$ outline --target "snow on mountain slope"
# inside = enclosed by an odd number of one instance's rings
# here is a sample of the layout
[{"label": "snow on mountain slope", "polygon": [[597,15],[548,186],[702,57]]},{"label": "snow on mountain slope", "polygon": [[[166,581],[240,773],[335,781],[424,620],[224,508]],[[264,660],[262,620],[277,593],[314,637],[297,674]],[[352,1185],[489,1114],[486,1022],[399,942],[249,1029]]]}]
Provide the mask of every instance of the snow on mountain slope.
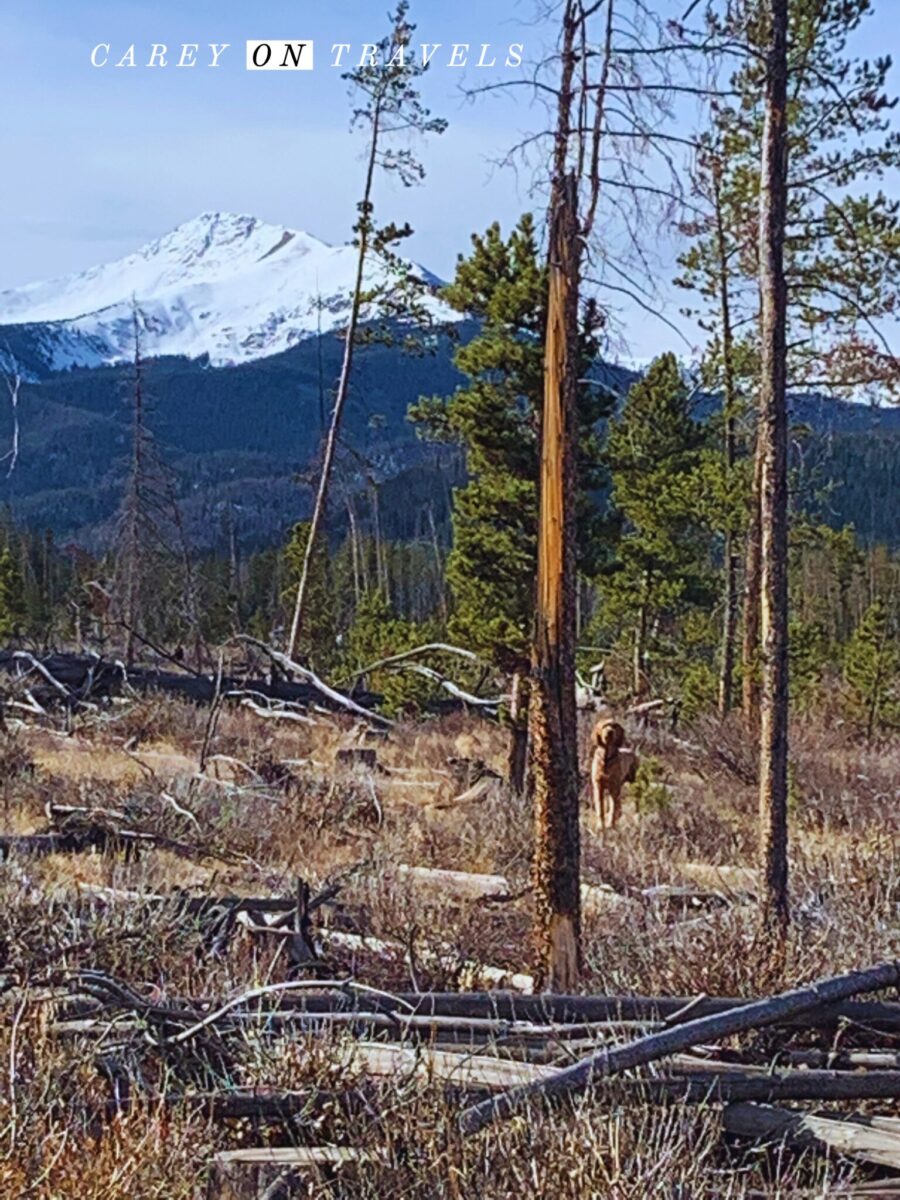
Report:
[{"label": "snow on mountain slope", "polygon": [[[50,370],[120,361],[132,356],[132,299],[136,300],[142,315],[144,355],[208,355],[215,365],[227,365],[275,354],[322,329],[327,331],[341,324],[348,312],[355,276],[357,252],[354,246],[331,246],[308,234],[261,222],[251,216],[205,213],[126,258],[65,277],[0,292],[0,325],[28,325],[40,356]],[[367,269],[365,285],[371,288],[384,280],[384,269],[375,261]],[[432,288],[441,283],[434,275],[413,264],[413,274]],[[437,299],[427,301],[435,313],[450,317]]]}]

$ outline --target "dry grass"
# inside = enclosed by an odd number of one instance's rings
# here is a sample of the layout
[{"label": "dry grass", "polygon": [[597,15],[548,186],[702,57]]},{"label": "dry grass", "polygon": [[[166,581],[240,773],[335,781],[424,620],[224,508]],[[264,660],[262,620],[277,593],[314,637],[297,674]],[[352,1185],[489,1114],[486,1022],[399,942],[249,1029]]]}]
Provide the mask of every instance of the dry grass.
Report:
[{"label": "dry grass", "polygon": [[[209,713],[173,702],[143,701],[108,720],[86,719],[67,741],[43,730],[20,730],[0,741],[4,827],[19,832],[41,827],[46,802],[126,807],[149,829],[206,848],[202,858],[155,850],[127,861],[120,853],[65,855],[0,864],[0,985],[39,988],[85,966],[110,972],[163,997],[215,997],[290,975],[282,947],[240,931],[223,957],[204,951],[202,930],[168,908],[88,902],[82,884],[143,892],[289,893],[301,875],[314,889],[340,876],[344,888],[327,921],[403,945],[406,956],[334,948],[330,970],[394,990],[464,986],[473,961],[519,971],[527,968],[530,829],[526,806],[499,789],[482,802],[444,808],[457,789],[446,768],[450,756],[477,757],[500,769],[505,754],[501,730],[459,716],[405,727],[375,746],[387,774],[334,767],[336,750],[364,744],[351,721],[321,719],[315,727],[272,725],[241,709],[223,711],[211,747],[219,783],[196,778]],[[214,1150],[279,1140],[370,1148],[377,1163],[295,1181],[290,1195],[366,1197],[712,1197],[787,1196],[800,1186],[822,1196],[847,1167],[788,1156],[751,1155],[722,1143],[716,1112],[593,1102],[542,1117],[531,1127],[519,1121],[462,1145],[453,1132],[453,1105],[439,1088],[410,1080],[353,1088],[339,1043],[323,1037],[301,1043],[250,1041],[228,1049],[228,1080],[316,1088],[322,1099],[308,1121],[263,1129],[244,1122],[214,1123],[195,1111],[141,1105],[110,1120],[89,1042],[51,1037],[49,1007],[35,1001],[5,1005],[0,1038],[0,1195],[46,1197],[200,1197],[207,1194],[207,1163]],[[678,741],[663,733],[632,733],[645,759],[655,759],[663,786],[638,816],[627,796],[622,826],[601,838],[584,818],[584,878],[613,886],[626,901],[593,906],[585,915],[586,991],[744,995],[900,955],[898,864],[900,741],[860,753],[841,730],[802,726],[795,729],[792,783],[792,888],[796,919],[786,960],[774,970],[757,938],[753,904],[740,901],[754,887],[755,817],[752,751],[739,729],[700,724]],[[504,875],[518,899],[501,904],[469,902],[423,889],[393,869],[404,864]],[[659,884],[711,887],[739,894],[727,907],[690,913],[642,898],[640,890]],[[142,1067],[154,1089],[199,1083],[190,1062],[162,1063],[148,1053]],[[343,1088],[358,1099],[351,1110],[326,1098]]]}]

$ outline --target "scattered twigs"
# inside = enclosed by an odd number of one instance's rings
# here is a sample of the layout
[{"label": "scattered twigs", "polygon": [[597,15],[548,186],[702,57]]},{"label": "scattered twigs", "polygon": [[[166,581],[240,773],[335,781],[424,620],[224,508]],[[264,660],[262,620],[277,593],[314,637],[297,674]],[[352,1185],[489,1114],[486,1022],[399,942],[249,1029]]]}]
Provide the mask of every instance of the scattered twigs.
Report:
[{"label": "scattered twigs", "polygon": [[475,652],[446,643],[434,642],[424,644],[403,652],[377,660],[353,672],[353,674],[340,681],[342,685],[355,685],[358,681],[377,670],[391,667],[404,662],[432,653],[442,653],[456,656],[477,664],[484,662]]},{"label": "scattered twigs", "polygon": [[63,700],[68,701],[71,697],[70,690],[59,681],[42,662],[26,651],[13,651],[12,657],[14,662],[27,664],[30,672],[34,672],[41,676],[45,681]]},{"label": "scattered twigs", "polygon": [[266,655],[283,670],[311,685],[327,699],[339,707],[354,713],[367,721],[389,728],[395,724],[388,719],[363,707],[354,700],[330,687],[309,669],[300,665],[286,655],[278,651],[259,640],[248,635],[237,635],[236,640],[253,646]]}]

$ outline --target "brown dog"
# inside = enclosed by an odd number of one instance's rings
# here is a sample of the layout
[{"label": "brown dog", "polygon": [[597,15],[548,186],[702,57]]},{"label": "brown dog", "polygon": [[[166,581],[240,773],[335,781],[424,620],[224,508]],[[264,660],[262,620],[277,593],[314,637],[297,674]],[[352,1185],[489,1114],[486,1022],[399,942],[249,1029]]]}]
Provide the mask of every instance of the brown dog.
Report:
[{"label": "brown dog", "polygon": [[[634,781],[638,762],[637,753],[624,745],[625,732],[621,724],[609,717],[600,719],[596,724],[592,734],[593,751],[591,765],[591,779],[594,810],[599,829],[614,828],[621,814],[621,794],[624,784]],[[606,801],[607,792],[611,800],[611,810],[607,822]]]}]

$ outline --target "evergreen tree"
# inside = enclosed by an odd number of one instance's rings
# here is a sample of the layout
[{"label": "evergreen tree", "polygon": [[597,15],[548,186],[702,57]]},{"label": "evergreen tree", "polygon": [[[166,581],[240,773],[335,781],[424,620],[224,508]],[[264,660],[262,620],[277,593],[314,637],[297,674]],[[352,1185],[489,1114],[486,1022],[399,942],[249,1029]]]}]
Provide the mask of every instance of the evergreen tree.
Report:
[{"label": "evergreen tree", "polygon": [[20,633],[25,616],[24,586],[19,565],[8,544],[0,552],[0,638],[7,639]]},{"label": "evergreen tree", "polygon": [[[464,446],[469,481],[453,493],[453,544],[445,569],[454,604],[448,630],[452,638],[483,654],[510,674],[527,670],[536,565],[538,436],[542,398],[547,286],[546,269],[540,261],[532,216],[526,214],[505,240],[498,223],[472,238],[473,248],[469,258],[460,257],[454,281],[442,293],[447,304],[479,321],[479,333],[456,351],[454,362],[468,382],[448,397],[423,398],[409,413],[427,438],[455,442]],[[596,425],[610,412],[614,397],[588,378],[598,350],[592,334],[597,312],[590,306],[583,314],[579,398],[579,567],[591,574],[608,541],[598,496],[607,483]]]},{"label": "evergreen tree", "polygon": [[700,499],[703,489],[703,455],[709,432],[692,416],[691,399],[674,354],[665,354],[652,363],[645,376],[631,387],[621,414],[610,423],[606,456],[611,470],[614,506],[624,521],[617,568],[603,585],[602,620],[605,626],[630,627],[632,642],[632,688],[636,695],[645,691],[649,652],[689,605],[709,605],[711,598],[709,547],[700,512]]},{"label": "evergreen tree", "polygon": [[879,727],[895,727],[900,721],[900,645],[896,620],[892,619],[884,599],[878,598],[870,606],[849,643],[845,657],[844,676],[848,691],[848,707],[852,716],[865,731],[866,737],[870,739]]},{"label": "evergreen tree", "polygon": [[[436,632],[434,626],[421,625],[398,616],[381,592],[373,591],[364,596],[357,607],[347,635],[343,662],[349,675],[354,675],[367,666],[432,640]],[[385,711],[395,714],[421,711],[427,701],[438,696],[434,681],[418,671],[417,664],[398,664],[395,668],[375,670],[367,680],[369,688],[383,694]]]},{"label": "evergreen tree", "polygon": [[[788,384],[796,388],[825,387],[847,390],[900,391],[900,369],[884,333],[900,301],[900,205],[878,186],[881,176],[900,165],[900,134],[891,129],[889,114],[895,103],[885,92],[890,59],[860,60],[851,55],[847,42],[872,9],[871,0],[792,0],[786,5],[788,94],[784,152],[787,180],[784,245]],[[700,136],[694,192],[699,215],[684,228],[696,241],[680,260],[685,272],[679,281],[706,301],[692,313],[711,334],[706,360],[711,383],[722,391],[724,410],[735,412],[735,399],[757,391],[759,293],[756,284],[759,262],[760,147],[764,130],[764,99],[771,0],[735,0],[722,9],[709,6],[710,45],[719,40],[730,48],[722,62],[739,64],[712,108],[712,128]],[[758,725],[757,667],[759,655],[760,562],[759,469],[748,502],[749,523],[744,591],[744,712],[752,729]],[[748,53],[734,57],[739,45]]]}]

